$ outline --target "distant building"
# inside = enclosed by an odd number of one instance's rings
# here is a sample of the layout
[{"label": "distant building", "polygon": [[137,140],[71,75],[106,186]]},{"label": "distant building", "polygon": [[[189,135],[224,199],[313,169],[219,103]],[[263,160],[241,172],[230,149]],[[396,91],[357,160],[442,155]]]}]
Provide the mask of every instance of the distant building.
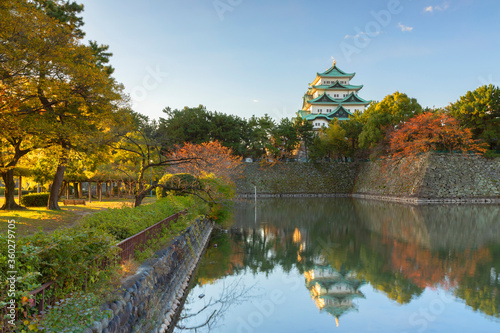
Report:
[{"label": "distant building", "polygon": [[310,84],[309,88],[303,98],[303,108],[297,112],[297,116],[313,123],[314,130],[318,130],[323,126],[327,127],[329,123],[336,118],[340,120],[346,120],[357,110],[363,112],[371,101],[365,100],[358,96],[358,92],[364,86],[360,85],[351,85],[350,81],[355,75],[355,73],[347,73],[339,69],[334,61],[332,67],[322,73],[318,73],[314,81]]}]

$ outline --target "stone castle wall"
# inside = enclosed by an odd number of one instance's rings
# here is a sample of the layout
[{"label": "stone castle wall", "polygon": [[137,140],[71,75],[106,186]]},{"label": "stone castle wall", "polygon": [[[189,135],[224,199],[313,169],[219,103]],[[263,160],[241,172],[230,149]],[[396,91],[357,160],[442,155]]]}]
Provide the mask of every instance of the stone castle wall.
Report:
[{"label": "stone castle wall", "polygon": [[278,195],[305,195],[320,194],[325,195],[342,194],[356,197],[415,203],[452,202],[467,202],[482,203],[500,202],[500,159],[485,159],[472,155],[431,153],[409,158],[393,160],[381,160],[359,163],[281,163],[273,165],[261,165],[257,163],[249,163],[245,165],[243,175],[236,180],[237,192],[242,196],[254,194],[254,184],[260,196]]},{"label": "stone castle wall", "polygon": [[388,200],[415,202],[419,203],[440,201],[451,202],[486,202],[500,201],[500,159],[489,160],[472,155],[430,153],[411,158],[405,158],[397,160],[383,160],[366,163],[361,167],[353,190],[354,196],[359,197],[373,198],[375,196]]},{"label": "stone castle wall", "polygon": [[245,163],[243,174],[236,181],[237,193],[242,194],[254,194],[255,186],[259,195],[293,194],[347,194],[351,193],[357,173],[357,164],[353,163],[306,163],[293,162],[289,163],[263,164],[257,163]]}]

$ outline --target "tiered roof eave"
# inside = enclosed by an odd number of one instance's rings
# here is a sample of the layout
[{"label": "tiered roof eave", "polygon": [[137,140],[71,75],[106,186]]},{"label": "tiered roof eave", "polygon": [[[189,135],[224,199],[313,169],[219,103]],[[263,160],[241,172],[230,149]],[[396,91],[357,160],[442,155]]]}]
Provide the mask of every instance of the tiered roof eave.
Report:
[{"label": "tiered roof eave", "polygon": [[355,92],[351,92],[349,95],[342,99],[335,99],[329,95],[325,91],[323,94],[314,99],[307,101],[307,108],[311,105],[320,105],[343,104],[356,104],[354,105],[362,104],[367,105],[371,103],[371,101],[365,100],[357,95]]}]

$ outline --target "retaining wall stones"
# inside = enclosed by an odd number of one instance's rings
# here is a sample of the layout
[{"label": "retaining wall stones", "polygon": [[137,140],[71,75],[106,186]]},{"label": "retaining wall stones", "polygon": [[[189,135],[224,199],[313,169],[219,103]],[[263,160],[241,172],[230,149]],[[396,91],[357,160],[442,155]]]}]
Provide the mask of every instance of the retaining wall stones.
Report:
[{"label": "retaining wall stones", "polygon": [[500,159],[489,160],[472,155],[428,153],[414,157],[394,160],[389,159],[358,163],[281,163],[269,166],[256,163],[245,164],[243,175],[236,181],[238,194],[243,197],[252,197],[256,185],[258,195],[262,197],[279,196],[349,195],[353,197],[418,204],[449,203],[500,203]]},{"label": "retaining wall stones", "polygon": [[188,286],[189,281],[206,246],[213,228],[213,224],[207,220],[197,221],[180,236],[173,240],[168,248],[157,253],[157,259],[152,259],[141,266],[136,274],[125,281],[122,286],[122,291],[115,302],[103,306],[102,311],[109,309],[113,311],[113,318],[105,319],[101,322],[95,322],[92,328],[87,329],[84,333],[117,333],[140,332],[166,332]]},{"label": "retaining wall stones", "polygon": [[235,181],[237,188],[237,193],[242,194],[254,194],[254,184],[259,195],[266,195],[270,196],[288,194],[314,194],[351,193],[357,173],[357,163],[338,162],[326,163],[310,163],[290,162],[288,163],[277,163],[272,165],[256,163],[245,163],[242,176]]},{"label": "retaining wall stones", "polygon": [[406,158],[395,160],[382,160],[365,163],[360,169],[353,191],[353,197],[422,204],[429,203],[500,203],[500,159],[489,160],[474,155],[429,153],[411,158]]}]

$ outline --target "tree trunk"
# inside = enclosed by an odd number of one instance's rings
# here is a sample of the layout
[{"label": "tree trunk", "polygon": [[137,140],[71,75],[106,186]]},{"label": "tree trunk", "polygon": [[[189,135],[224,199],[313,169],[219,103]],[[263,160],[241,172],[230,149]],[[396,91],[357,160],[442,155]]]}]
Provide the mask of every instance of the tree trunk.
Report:
[{"label": "tree trunk", "polygon": [[67,182],[63,181],[58,196],[58,200],[60,200],[66,188],[67,184]]},{"label": "tree trunk", "polygon": [[18,193],[18,200],[19,204],[21,203],[22,195],[22,176],[19,176]]},{"label": "tree trunk", "polygon": [[83,188],[82,184],[83,185],[81,181],[79,182],[78,183],[78,199],[82,199],[83,197]]},{"label": "tree trunk", "polygon": [[60,208],[58,204],[59,190],[61,187],[63,180],[64,174],[66,167],[66,163],[61,163],[61,160],[58,166],[49,194],[49,199],[48,203],[47,208],[51,210],[60,210]]},{"label": "tree trunk", "polygon": [[47,208],[51,210],[60,210],[58,203],[59,198],[62,194],[60,191],[62,183],[63,185],[64,174],[68,160],[68,156],[69,148],[65,142],[61,142],[62,152],[59,158],[59,162],[57,168],[51,188],[50,187],[49,198]]},{"label": "tree trunk", "polygon": [[138,195],[135,196],[135,200],[134,207],[137,207],[141,205],[142,204],[142,200],[146,197],[147,192],[143,192],[142,194]]},{"label": "tree trunk", "polygon": [[91,203],[92,197],[92,182],[89,181],[88,183],[89,185],[89,198],[88,196],[89,203]]},{"label": "tree trunk", "polygon": [[5,186],[5,194],[4,192],[5,198],[4,205],[0,209],[3,210],[22,210],[27,209],[19,205],[15,202],[14,195],[15,186],[14,175],[14,169],[10,169],[6,172],[1,174],[3,182]]},{"label": "tree trunk", "polygon": [[77,198],[78,187],[78,183],[77,182],[73,182],[73,198]]},{"label": "tree trunk", "polygon": [[68,182],[66,182],[66,199],[69,199],[70,183]]}]

